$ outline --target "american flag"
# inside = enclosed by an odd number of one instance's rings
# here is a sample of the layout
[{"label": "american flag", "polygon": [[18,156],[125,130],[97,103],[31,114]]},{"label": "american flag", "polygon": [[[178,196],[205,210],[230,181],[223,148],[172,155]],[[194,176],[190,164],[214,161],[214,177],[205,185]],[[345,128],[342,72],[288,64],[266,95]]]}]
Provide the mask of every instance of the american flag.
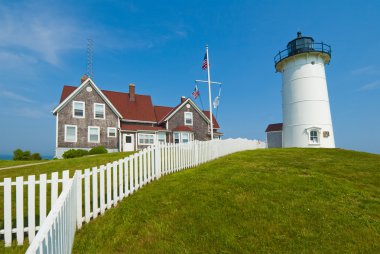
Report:
[{"label": "american flag", "polygon": [[205,53],[204,59],[202,65],[202,69],[205,70],[208,68],[207,59],[207,53]]},{"label": "american flag", "polygon": [[195,100],[196,99],[197,99],[200,94],[199,90],[197,86],[195,86],[195,88],[193,92],[192,93],[192,94]]}]

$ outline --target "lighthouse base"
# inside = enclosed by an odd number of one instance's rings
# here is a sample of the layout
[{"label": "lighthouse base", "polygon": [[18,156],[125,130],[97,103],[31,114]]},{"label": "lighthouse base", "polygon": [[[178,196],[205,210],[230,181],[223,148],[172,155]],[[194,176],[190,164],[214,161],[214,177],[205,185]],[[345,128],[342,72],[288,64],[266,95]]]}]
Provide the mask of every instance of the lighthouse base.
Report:
[{"label": "lighthouse base", "polygon": [[283,136],[282,145],[284,148],[289,147],[294,147],[317,148],[335,148],[335,144],[334,139],[333,130],[331,125],[300,125],[296,126],[283,126]]}]

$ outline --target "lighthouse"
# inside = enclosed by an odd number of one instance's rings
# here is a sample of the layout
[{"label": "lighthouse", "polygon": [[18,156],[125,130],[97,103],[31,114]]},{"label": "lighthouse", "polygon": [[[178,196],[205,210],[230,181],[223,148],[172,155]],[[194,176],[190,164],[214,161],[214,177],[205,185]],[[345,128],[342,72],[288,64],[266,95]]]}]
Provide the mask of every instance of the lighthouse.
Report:
[{"label": "lighthouse", "polygon": [[323,42],[317,42],[311,37],[302,36],[301,32],[297,32],[297,37],[288,43],[286,49],[278,53],[275,57],[275,69],[282,74],[282,110],[283,114],[282,137],[282,147],[312,147],[335,148],[334,134],[333,130],[327,85],[325,71],[325,65],[329,63],[331,58],[331,47]]}]

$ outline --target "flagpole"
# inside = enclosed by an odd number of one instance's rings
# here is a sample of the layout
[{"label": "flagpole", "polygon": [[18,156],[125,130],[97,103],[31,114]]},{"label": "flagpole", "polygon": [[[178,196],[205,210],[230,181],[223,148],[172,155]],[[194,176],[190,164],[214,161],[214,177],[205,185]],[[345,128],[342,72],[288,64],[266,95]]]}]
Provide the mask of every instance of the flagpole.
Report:
[{"label": "flagpole", "polygon": [[211,97],[212,99],[211,92],[211,86],[210,69],[209,58],[208,49],[208,45],[206,45],[206,49],[207,65],[208,77],[208,81],[209,99],[209,108],[210,112],[211,134],[211,139],[212,141],[214,136],[213,133],[213,121],[212,106]]}]

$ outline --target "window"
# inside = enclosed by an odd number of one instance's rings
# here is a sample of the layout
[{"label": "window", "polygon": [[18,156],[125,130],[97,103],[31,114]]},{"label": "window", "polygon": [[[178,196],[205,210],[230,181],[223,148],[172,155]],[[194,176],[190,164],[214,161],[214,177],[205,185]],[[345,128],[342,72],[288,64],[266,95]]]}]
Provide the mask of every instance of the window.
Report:
[{"label": "window", "polygon": [[193,113],[191,112],[186,112],[184,113],[185,125],[193,125]]},{"label": "window", "polygon": [[93,143],[99,143],[100,141],[100,129],[99,127],[89,126],[88,129],[88,142]]},{"label": "window", "polygon": [[182,143],[188,143],[189,141],[189,133],[185,132],[183,132],[181,136],[182,136]]},{"label": "window", "polygon": [[107,137],[111,137],[113,138],[117,136],[116,132],[117,134],[117,132],[116,128],[108,127],[107,130]]},{"label": "window", "polygon": [[145,134],[139,133],[138,136],[138,141],[139,145],[150,145],[154,144],[155,135],[153,134]]},{"label": "window", "polygon": [[319,144],[318,131],[315,130],[311,130],[309,136],[309,140],[311,144]]},{"label": "window", "polygon": [[180,143],[180,133],[178,132],[174,132],[173,136],[174,134],[174,143]]},{"label": "window", "polygon": [[65,125],[65,132],[64,141],[67,142],[77,142],[77,126],[75,125]]},{"label": "window", "polygon": [[85,116],[85,103],[80,101],[73,101],[73,117],[78,118],[84,118]]},{"label": "window", "polygon": [[166,133],[164,132],[159,132],[158,135],[158,141],[161,145],[161,143],[166,143]]},{"label": "window", "polygon": [[105,119],[105,104],[95,103],[94,104],[94,118],[97,119]]},{"label": "window", "polygon": [[173,133],[174,139],[174,143],[187,143],[192,140],[193,140],[193,133],[187,132],[175,132]]}]

